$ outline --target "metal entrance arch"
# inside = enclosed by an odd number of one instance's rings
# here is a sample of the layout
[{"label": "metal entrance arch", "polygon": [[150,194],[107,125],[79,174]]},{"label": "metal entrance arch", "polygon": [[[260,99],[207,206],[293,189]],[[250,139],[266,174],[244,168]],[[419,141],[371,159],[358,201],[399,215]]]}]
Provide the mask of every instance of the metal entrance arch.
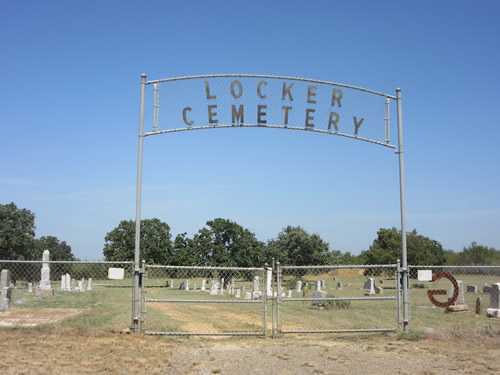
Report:
[{"label": "metal entrance arch", "polygon": [[[179,77],[148,81],[146,75],[141,74],[141,85],[136,202],[136,220],[133,294],[132,299],[132,331],[137,333],[141,319],[139,311],[139,290],[144,270],[140,266],[140,237],[143,149],[144,138],[148,136],[184,131],[223,128],[256,127],[317,132],[360,140],[396,150],[399,160],[401,228],[402,240],[401,269],[403,304],[403,327],[405,331],[409,329],[408,300],[408,278],[407,263],[403,142],[401,89],[397,88],[395,96],[380,92],[350,85],[320,80],[268,75],[234,74],[220,74]],[[152,131],[144,132],[146,86],[153,86],[153,100]],[[390,143],[390,102],[395,100],[397,108],[398,142],[397,148]],[[167,106],[160,106],[160,97],[168,97]]]}]

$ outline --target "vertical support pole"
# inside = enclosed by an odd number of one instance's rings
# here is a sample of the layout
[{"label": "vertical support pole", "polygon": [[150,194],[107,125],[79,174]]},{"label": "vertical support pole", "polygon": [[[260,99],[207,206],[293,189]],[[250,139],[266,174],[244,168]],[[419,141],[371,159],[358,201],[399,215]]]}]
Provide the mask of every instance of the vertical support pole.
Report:
[{"label": "vertical support pole", "polygon": [[137,183],[136,196],[136,216],[135,239],[134,273],[134,281],[132,301],[132,319],[131,332],[137,332],[138,328],[139,314],[139,289],[140,267],[139,260],[140,262],[140,232],[141,210],[142,180],[142,163],[143,151],[144,129],[144,110],[145,96],[146,74],[142,74],[141,79],[140,115],[139,124],[138,151]]},{"label": "vertical support pole", "polygon": [[140,329],[140,333],[144,333],[146,329],[146,296],[147,292],[146,287],[147,276],[146,269],[145,260],[142,261],[141,278],[141,316],[140,323],[141,321]]},{"label": "vertical support pole", "polygon": [[276,271],[277,289],[276,300],[277,304],[276,306],[277,312],[276,310],[277,326],[277,335],[280,336],[281,334],[281,316],[280,312],[281,308],[281,273],[280,263],[278,261],[276,264]]},{"label": "vertical support pole", "polygon": [[401,323],[402,323],[401,318],[401,282],[400,280],[401,276],[400,259],[398,259],[397,262],[397,267],[395,276],[396,282],[396,299],[397,319],[397,324],[399,328]]},{"label": "vertical support pole", "polygon": [[403,136],[402,113],[402,107],[401,88],[396,88],[397,108],[398,132],[398,146],[399,164],[400,186],[400,196],[401,218],[402,257],[402,267],[401,272],[402,276],[403,298],[403,327],[404,331],[408,331],[409,327],[409,313],[408,309],[409,305],[408,296],[408,273],[407,254],[406,231],[405,191],[404,176],[404,159]]},{"label": "vertical support pole", "polygon": [[[264,291],[263,308],[263,332],[264,336],[267,336],[267,289],[266,287]],[[267,275],[268,265],[269,264],[265,263],[264,268],[264,273],[263,277],[264,281],[264,285],[267,285]]]},{"label": "vertical support pole", "polygon": [[386,98],[385,105],[385,142],[386,144],[390,144],[390,100],[387,96]]},{"label": "vertical support pole", "polygon": [[[274,290],[273,285],[274,279],[272,276],[271,287],[271,291],[272,311],[272,338],[275,338],[275,305]],[[273,257],[272,262],[272,269],[271,275],[273,275],[275,268],[275,260]]]}]

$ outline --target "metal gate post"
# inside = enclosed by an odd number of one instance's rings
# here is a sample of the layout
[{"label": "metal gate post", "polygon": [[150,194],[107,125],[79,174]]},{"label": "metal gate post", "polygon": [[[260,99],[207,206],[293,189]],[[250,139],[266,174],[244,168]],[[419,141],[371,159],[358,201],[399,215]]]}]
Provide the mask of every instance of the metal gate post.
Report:
[{"label": "metal gate post", "polygon": [[138,152],[137,183],[136,198],[135,246],[134,261],[134,280],[132,300],[132,317],[131,332],[137,332],[139,324],[138,320],[139,308],[139,277],[140,269],[140,232],[141,210],[142,178],[143,141],[144,139],[144,111],[145,97],[146,75],[142,73],[141,78],[140,116],[139,123]]},{"label": "metal gate post", "polygon": [[140,332],[141,334],[145,332],[146,328],[146,322],[145,324],[146,316],[146,296],[147,292],[146,288],[147,274],[145,262],[145,260],[142,261],[141,278],[141,316],[139,320],[140,320]]},{"label": "metal gate post", "polygon": [[[263,332],[264,336],[267,336],[267,290],[264,290],[264,295],[263,293],[264,298],[263,303]],[[267,285],[267,275],[268,265],[269,264],[265,263],[264,268],[264,275],[263,277],[264,281],[264,285]]]},{"label": "metal gate post", "polygon": [[397,267],[395,275],[396,281],[396,298],[397,318],[397,324],[399,328],[402,322],[401,317],[401,274],[400,261],[398,258],[397,263]]},{"label": "metal gate post", "polygon": [[276,278],[277,282],[276,303],[276,314],[277,320],[276,324],[277,328],[276,330],[278,336],[281,335],[281,316],[280,312],[281,308],[281,269],[280,264],[278,261],[276,264]]}]

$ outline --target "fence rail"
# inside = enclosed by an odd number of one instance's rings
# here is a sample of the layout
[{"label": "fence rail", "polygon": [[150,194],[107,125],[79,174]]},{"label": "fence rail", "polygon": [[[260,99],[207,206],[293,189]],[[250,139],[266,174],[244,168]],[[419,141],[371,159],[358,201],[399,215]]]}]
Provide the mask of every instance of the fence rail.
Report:
[{"label": "fence rail", "polygon": [[[401,270],[397,264],[373,265],[282,266],[278,264],[272,269],[266,266],[258,268],[143,265],[141,271],[141,308],[139,312],[141,332],[151,335],[271,335],[275,337],[283,334],[308,333],[383,332],[398,330],[402,322]],[[101,327],[114,330],[128,326],[132,309],[132,285],[135,272],[133,262],[85,261],[30,261],[0,260],[0,270],[9,270],[8,288],[11,309],[59,310],[76,309],[82,314],[93,314],[105,322]],[[487,310],[498,306],[494,285],[500,282],[500,266],[413,266],[408,266],[409,304],[410,328],[416,330],[427,328],[454,330],[457,326],[500,330],[500,319],[487,318]],[[434,275],[446,273],[460,284],[460,305],[467,311],[461,314],[445,313],[446,309],[435,306],[428,295],[440,290],[434,299],[446,303],[453,295],[451,279],[421,280],[422,270]],[[50,270],[49,279],[52,292],[51,296],[39,295],[37,289],[41,287],[43,268],[48,266]],[[122,271],[122,277],[109,278],[112,267]]]}]

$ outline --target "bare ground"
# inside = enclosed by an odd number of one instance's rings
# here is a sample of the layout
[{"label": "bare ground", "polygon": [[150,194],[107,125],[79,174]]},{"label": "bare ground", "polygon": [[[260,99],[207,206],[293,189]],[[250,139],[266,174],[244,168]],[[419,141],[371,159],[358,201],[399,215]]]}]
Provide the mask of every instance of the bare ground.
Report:
[{"label": "bare ground", "polygon": [[[73,317],[83,312],[75,309],[15,309],[0,313],[0,374],[232,374],[402,374],[430,375],[435,374],[500,374],[500,332],[435,332],[416,341],[402,340],[397,334],[315,335],[294,335],[275,339],[259,337],[167,337],[145,336],[115,332],[83,332],[75,329],[67,330],[44,325]],[[188,332],[191,322],[185,321],[183,327]],[[199,331],[200,327],[198,323],[192,328]],[[232,313],[223,319],[235,318]],[[207,326],[204,331],[209,332],[212,327]]]},{"label": "bare ground", "polygon": [[0,374],[220,374],[432,374],[499,374],[500,370],[498,339],[492,338],[452,339],[448,337],[430,337],[417,341],[400,340],[396,335],[332,336],[293,336],[276,339],[229,337],[224,339],[159,337],[114,333],[91,334],[65,330],[32,328],[11,329],[1,328],[0,333]]}]

